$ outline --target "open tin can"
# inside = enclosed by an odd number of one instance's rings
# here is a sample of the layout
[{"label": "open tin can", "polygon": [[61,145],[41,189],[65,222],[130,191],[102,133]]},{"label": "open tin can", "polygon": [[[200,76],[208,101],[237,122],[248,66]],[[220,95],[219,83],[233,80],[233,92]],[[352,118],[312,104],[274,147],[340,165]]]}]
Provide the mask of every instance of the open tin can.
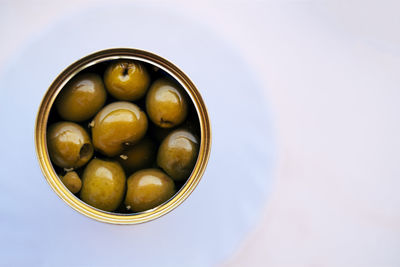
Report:
[{"label": "open tin can", "polygon": [[[128,48],[114,48],[93,53],[77,61],[66,68],[53,82],[45,94],[39,108],[36,121],[35,130],[35,140],[36,152],[41,169],[48,183],[61,199],[74,209],[80,213],[98,221],[115,224],[134,224],[143,223],[157,218],[171,211],[183,202],[197,186],[206,168],[211,150],[211,127],[209,118],[205,104],[199,92],[196,87],[186,74],[173,64],[162,57],[146,51]],[[198,117],[200,129],[200,141],[198,158],[191,174],[189,178],[176,194],[166,202],[150,210],[131,214],[123,214],[105,211],[92,207],[81,200],[67,189],[61,181],[52,164],[48,151],[46,137],[47,126],[51,110],[57,96],[65,85],[76,75],[83,70],[100,63],[117,59],[125,59],[141,61],[161,69],[174,78],[182,87],[187,93],[192,101]]]}]

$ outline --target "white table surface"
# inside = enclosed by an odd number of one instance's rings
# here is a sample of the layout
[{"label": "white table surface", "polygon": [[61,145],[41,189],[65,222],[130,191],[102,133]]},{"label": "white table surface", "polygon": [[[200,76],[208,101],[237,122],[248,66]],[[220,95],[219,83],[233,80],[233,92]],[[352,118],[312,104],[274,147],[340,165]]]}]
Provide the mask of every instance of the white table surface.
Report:
[{"label": "white table surface", "polygon": [[[400,5],[398,1],[351,1],[291,1],[277,2],[245,1],[239,2],[217,1],[171,1],[170,6],[205,25],[212,26],[221,37],[232,44],[253,69],[254,73],[264,85],[264,94],[275,123],[278,159],[276,164],[274,185],[257,225],[231,256],[224,260],[222,266],[400,266],[400,195],[398,191],[400,187],[400,122],[399,118],[400,88],[400,19],[398,12]],[[82,8],[89,8],[98,1],[4,1],[0,2],[0,70],[21,50],[29,44],[29,40],[44,29],[51,27],[58,19]],[[162,5],[162,1],[149,1],[155,5]]]}]

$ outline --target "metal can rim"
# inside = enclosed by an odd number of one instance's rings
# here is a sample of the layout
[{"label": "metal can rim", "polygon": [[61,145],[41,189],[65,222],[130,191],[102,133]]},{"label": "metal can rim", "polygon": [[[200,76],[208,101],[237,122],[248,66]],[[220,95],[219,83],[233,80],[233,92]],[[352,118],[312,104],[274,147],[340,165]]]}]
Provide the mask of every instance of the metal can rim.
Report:
[{"label": "metal can rim", "polygon": [[[188,76],[175,65],[169,61],[153,53],[143,50],[131,48],[112,48],[95,52],[84,57],[71,64],[58,75],[49,87],[42,100],[37,115],[35,125],[35,148],[40,167],[46,180],[59,197],[71,207],[80,213],[88,217],[102,222],[114,224],[137,224],[147,222],[160,217],[170,212],[182,203],[193,191],[201,180],[207,165],[211,151],[211,125],[206,106],[197,88]],[[140,213],[132,214],[119,214],[100,210],[85,203],[70,192],[62,183],[52,166],[49,155],[47,151],[46,132],[47,124],[50,111],[57,96],[66,83],[79,72],[95,64],[114,59],[132,59],[146,62],[155,66],[165,71],[178,81],[189,95],[195,107],[199,117],[200,127],[200,145],[198,158],[191,175],[183,186],[174,197],[167,202],[155,208]]]}]

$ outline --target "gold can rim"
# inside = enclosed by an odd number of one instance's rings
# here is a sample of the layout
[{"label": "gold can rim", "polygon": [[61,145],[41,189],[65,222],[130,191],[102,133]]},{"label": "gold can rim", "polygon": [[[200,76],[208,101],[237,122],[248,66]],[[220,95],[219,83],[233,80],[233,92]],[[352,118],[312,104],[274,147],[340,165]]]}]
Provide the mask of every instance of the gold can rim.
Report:
[{"label": "gold can rim", "polygon": [[[84,57],[71,64],[58,75],[49,87],[42,100],[37,114],[35,126],[35,148],[40,167],[44,176],[51,187],[61,199],[78,212],[88,217],[102,222],[114,224],[137,224],[147,222],[160,217],[170,212],[182,203],[193,191],[201,180],[207,165],[211,151],[211,125],[206,106],[197,88],[188,76],[175,65],[169,61],[153,53],[143,50],[131,48],[112,48],[95,52]],[[155,208],[140,213],[130,214],[121,214],[103,211],[93,207],[85,203],[70,192],[63,184],[56,173],[53,167],[47,150],[46,133],[48,119],[50,111],[57,96],[66,83],[79,72],[93,65],[106,61],[117,59],[130,59],[142,61],[155,66],[165,71],[180,83],[190,97],[194,105],[198,115],[200,126],[200,144],[198,158],[191,175],[179,191],[168,201]]]}]

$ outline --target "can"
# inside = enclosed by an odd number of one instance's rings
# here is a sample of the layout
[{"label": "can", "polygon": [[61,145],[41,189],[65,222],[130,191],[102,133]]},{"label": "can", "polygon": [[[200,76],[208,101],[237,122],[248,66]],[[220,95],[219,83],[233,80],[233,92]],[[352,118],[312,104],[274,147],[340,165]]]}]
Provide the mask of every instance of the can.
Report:
[{"label": "can", "polygon": [[[150,221],[166,214],[178,206],[191,194],[198,184],[202,177],[207,165],[211,150],[211,124],[206,106],[197,88],[187,75],[175,65],[167,60],[155,54],[142,50],[130,48],[113,48],[96,52],[84,57],[73,63],[60,73],[52,83],[46,92],[40,105],[36,119],[35,130],[35,144],[36,152],[40,167],[44,176],[48,183],[58,196],[71,207],[80,213],[88,217],[102,222],[114,224],[137,224]],[[190,97],[196,110],[198,116],[200,127],[200,142],[198,158],[191,174],[187,181],[175,195],[167,202],[153,209],[138,213],[132,214],[124,214],[102,211],[87,204],[70,192],[63,184],[59,178],[52,165],[47,148],[46,135],[46,130],[50,112],[57,96],[68,81],[81,71],[89,67],[99,63],[116,59],[127,59],[136,60],[148,63],[163,70],[174,78],[184,89]]]}]

